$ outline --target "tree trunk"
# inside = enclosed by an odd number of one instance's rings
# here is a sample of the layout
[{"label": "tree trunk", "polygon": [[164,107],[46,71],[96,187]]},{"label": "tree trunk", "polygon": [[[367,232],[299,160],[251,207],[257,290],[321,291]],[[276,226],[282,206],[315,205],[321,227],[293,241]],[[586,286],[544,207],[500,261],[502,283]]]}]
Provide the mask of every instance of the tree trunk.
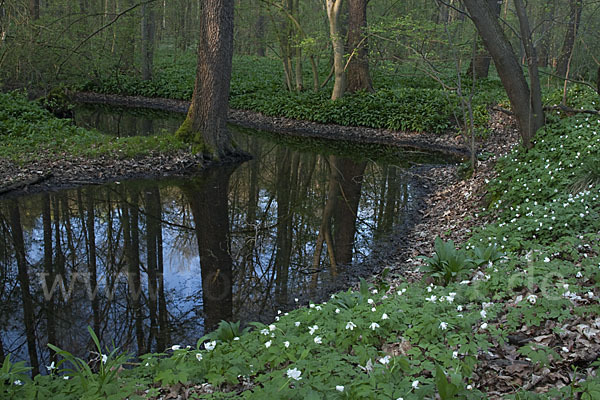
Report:
[{"label": "tree trunk", "polygon": [[30,16],[32,20],[36,20],[39,19],[40,15],[40,5],[39,0],[29,0],[29,10]]},{"label": "tree trunk", "polygon": [[4,347],[1,336],[0,337],[0,364],[4,364],[5,356],[6,358],[5,354]]},{"label": "tree trunk", "polygon": [[598,67],[597,76],[597,91],[600,96],[600,66]]},{"label": "tree trunk", "polygon": [[562,77],[566,77],[569,62],[573,51],[575,40],[576,39],[582,12],[583,4],[582,0],[569,0],[570,14],[568,25],[560,55],[557,63],[556,74]]},{"label": "tree trunk", "polygon": [[[491,62],[491,57],[489,53],[485,47],[479,49],[475,55],[471,60],[471,64],[467,72],[471,77],[474,71],[476,79],[487,78],[489,74],[489,69]],[[495,13],[497,19],[500,15],[502,0],[487,0],[490,7]]]},{"label": "tree trunk", "polygon": [[552,0],[548,6],[547,12],[544,14],[544,19],[542,23],[542,33],[541,31],[542,38],[540,44],[537,48],[538,52],[538,66],[543,67],[548,67],[550,60],[550,49],[552,42],[552,34],[553,22],[555,14],[556,8],[556,0]]},{"label": "tree trunk", "polygon": [[354,92],[361,90],[373,92],[372,82],[369,70],[367,38],[364,33],[367,27],[367,6],[368,0],[349,0],[348,50],[351,55],[348,64],[346,73],[347,75],[347,91]]},{"label": "tree trunk", "polygon": [[534,115],[534,110],[541,109],[541,104],[533,106],[533,101],[540,100],[532,98],[530,90],[516,55],[505,35],[493,11],[487,3],[482,4],[477,0],[462,0],[466,7],[485,45],[492,57],[501,80],[508,96],[519,127],[524,147],[531,148],[533,138],[538,129],[543,125],[543,115],[539,116]]},{"label": "tree trunk", "polygon": [[344,69],[344,45],[340,25],[340,18],[343,0],[325,0],[327,13],[329,24],[329,32],[333,48],[334,64],[334,87],[332,92],[331,99],[334,100],[341,98],[344,94],[346,87],[346,75]]},{"label": "tree trunk", "polygon": [[337,193],[338,198],[336,204],[333,216],[335,253],[335,259],[338,265],[349,265],[352,261],[354,246],[354,239],[356,231],[356,225],[357,213],[361,195],[363,176],[367,163],[366,161],[356,162],[350,159],[331,156],[333,163],[332,168],[334,168],[339,172],[338,179],[339,190]]},{"label": "tree trunk", "polygon": [[135,191],[132,191],[130,202],[125,196],[125,201],[123,205],[122,210],[124,241],[124,251],[127,262],[127,269],[129,292],[129,298],[134,316],[135,329],[136,333],[137,355],[145,354],[145,343],[143,331],[143,319],[140,300],[142,291],[140,269],[139,244],[138,195]]},{"label": "tree trunk", "polygon": [[292,157],[290,149],[281,148],[277,154],[276,192],[277,198],[277,226],[276,243],[275,266],[277,270],[275,293],[276,300],[281,303],[287,302],[287,293],[289,270],[292,248],[292,228],[291,201],[291,192],[293,184]]},{"label": "tree trunk", "polygon": [[39,375],[39,363],[36,344],[35,321],[35,312],[31,295],[28,268],[25,252],[25,247],[20,215],[19,207],[16,200],[9,200],[9,214],[11,231],[11,235],[13,242],[16,256],[18,271],[18,280],[22,295],[24,322],[25,327],[28,352],[32,369],[32,376]]},{"label": "tree trunk", "polygon": [[[157,266],[158,270],[157,277],[158,303],[158,313],[159,335],[157,341],[157,346],[160,351],[164,351],[168,343],[170,343],[170,336],[169,317],[167,307],[166,296],[164,282],[164,270],[163,243],[162,229],[159,227],[157,234]],[[161,208],[160,197],[157,197],[158,207]]]},{"label": "tree trunk", "polygon": [[142,57],[142,80],[151,80],[153,76],[153,60],[155,36],[155,14],[153,5],[145,3],[142,6],[141,38],[142,37],[141,45]]},{"label": "tree trunk", "polygon": [[186,119],[177,132],[179,137],[196,145],[196,150],[211,159],[220,159],[232,153],[233,149],[230,135],[227,129],[228,103],[232,65],[233,43],[234,0],[206,0],[203,5],[198,51],[198,62],[195,86],[191,104]]},{"label": "tree trunk", "polygon": [[[53,262],[52,229],[50,203],[50,196],[46,192],[42,197],[42,223],[43,229],[44,259],[43,257],[46,287],[51,288],[55,278],[55,274]],[[48,342],[56,346],[60,346],[57,340],[56,333],[56,326],[55,303],[52,294],[45,299],[45,309],[47,329],[47,334]],[[51,361],[57,361],[55,355],[55,351],[49,348],[49,352]]]},{"label": "tree trunk", "polygon": [[[303,80],[302,53],[302,47],[299,45],[297,37],[301,35],[301,31],[298,31],[294,41],[295,47],[294,51],[296,59],[295,62],[295,88],[298,93],[304,89]],[[299,0],[292,0],[292,8],[291,13],[295,20],[299,21],[300,17],[300,13]],[[293,24],[290,26],[293,27]],[[290,30],[293,32],[293,29]]]},{"label": "tree trunk", "polygon": [[205,330],[213,330],[221,320],[231,320],[233,311],[232,284],[232,261],[229,249],[228,188],[230,177],[234,170],[235,166],[220,168],[215,168],[198,177],[195,182],[186,184],[182,188],[187,199],[193,216],[199,251],[201,271],[204,320]]},{"label": "tree trunk", "polygon": [[257,56],[262,57],[266,55],[265,37],[266,25],[266,19],[261,7],[259,7],[259,13],[255,25],[256,52]]},{"label": "tree trunk", "polygon": [[[147,261],[148,289],[148,304],[150,324],[150,332],[146,347],[146,351],[152,351],[152,344],[154,340],[158,340],[158,328],[157,297],[158,249],[159,231],[161,228],[161,214],[160,193],[157,186],[154,186],[145,191],[146,215],[146,224],[147,228],[146,239]],[[157,351],[163,351],[160,347]]]},{"label": "tree trunk", "polygon": [[536,131],[545,124],[545,117],[542,102],[541,86],[539,76],[539,72],[537,64],[537,59],[536,50],[533,44],[532,33],[529,25],[529,21],[527,16],[525,7],[522,0],[514,0],[516,12],[518,17],[522,41],[526,55],[530,84],[531,108],[531,124],[536,127]]},{"label": "tree trunk", "polygon": [[88,251],[89,259],[88,269],[89,273],[90,285],[92,296],[91,301],[93,317],[93,326],[94,332],[98,335],[100,335],[101,324],[100,317],[100,304],[97,289],[97,274],[96,247],[95,224],[95,212],[94,191],[90,190],[86,192],[87,204],[87,225],[89,249]]}]

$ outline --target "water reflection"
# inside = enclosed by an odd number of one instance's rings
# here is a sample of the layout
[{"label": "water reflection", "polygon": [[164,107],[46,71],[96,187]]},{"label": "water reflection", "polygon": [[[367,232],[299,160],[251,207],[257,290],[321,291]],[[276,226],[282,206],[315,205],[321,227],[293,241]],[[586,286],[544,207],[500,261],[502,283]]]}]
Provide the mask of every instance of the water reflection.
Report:
[{"label": "water reflection", "polygon": [[171,134],[180,126],[184,119],[185,115],[155,110],[149,110],[145,109],[141,110],[111,106],[87,105],[78,105],[74,110],[74,122],[78,125],[89,129],[93,128],[105,133],[117,136],[145,136],[161,134]]},{"label": "water reflection", "polygon": [[412,206],[413,186],[399,165],[364,160],[356,161],[342,154],[328,155],[296,150],[257,137],[237,134],[237,143],[256,157],[243,165],[213,169],[191,178],[126,182],[41,194],[0,201],[0,359],[9,353],[30,361],[36,371],[55,356],[45,345],[49,342],[83,357],[93,348],[86,327],[91,326],[105,344],[114,344],[135,353],[162,351],[174,343],[194,344],[196,339],[222,319],[245,320],[268,319],[294,297],[315,296],[337,276],[345,274],[347,264],[364,261],[372,251],[374,239],[386,234]]}]

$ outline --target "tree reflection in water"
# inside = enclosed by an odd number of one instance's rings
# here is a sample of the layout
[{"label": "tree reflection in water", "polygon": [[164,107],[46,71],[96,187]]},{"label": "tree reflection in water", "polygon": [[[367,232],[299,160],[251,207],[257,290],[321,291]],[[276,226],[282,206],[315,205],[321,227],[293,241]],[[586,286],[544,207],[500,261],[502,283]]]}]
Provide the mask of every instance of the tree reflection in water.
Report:
[{"label": "tree reflection in water", "polygon": [[222,319],[269,320],[278,307],[285,308],[294,297],[316,295],[326,283],[343,274],[348,263],[364,261],[371,253],[374,238],[383,236],[398,222],[412,202],[412,188],[401,167],[364,160],[354,161],[341,155],[322,155],[311,152],[299,152],[255,137],[240,135],[237,139],[240,146],[255,155],[255,159],[242,165],[219,167],[190,178],[125,182],[27,196],[0,201],[0,357],[13,352],[17,358],[32,360],[31,366],[48,365],[55,356],[45,345],[50,342],[84,358],[93,347],[85,327],[91,326],[105,345],[115,345],[132,352],[162,351],[173,344],[190,344]]}]

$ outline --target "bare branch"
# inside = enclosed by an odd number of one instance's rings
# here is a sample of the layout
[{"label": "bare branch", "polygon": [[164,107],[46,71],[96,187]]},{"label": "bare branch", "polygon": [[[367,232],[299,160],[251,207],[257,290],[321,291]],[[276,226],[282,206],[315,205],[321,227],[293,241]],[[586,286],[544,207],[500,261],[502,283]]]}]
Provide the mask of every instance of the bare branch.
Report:
[{"label": "bare branch", "polygon": [[562,111],[567,113],[576,114],[585,114],[600,115],[600,111],[596,110],[576,109],[560,104],[561,105],[549,106],[545,106],[544,109],[546,111]]},{"label": "bare branch", "polygon": [[62,62],[57,69],[56,75],[58,75],[66,62],[70,59],[71,55],[75,53],[88,41],[93,37],[118,21],[122,16],[143,5],[150,4],[158,0],[147,0],[133,5],[121,12],[115,15],[115,17],[110,21],[102,26],[82,40],[65,58]]}]

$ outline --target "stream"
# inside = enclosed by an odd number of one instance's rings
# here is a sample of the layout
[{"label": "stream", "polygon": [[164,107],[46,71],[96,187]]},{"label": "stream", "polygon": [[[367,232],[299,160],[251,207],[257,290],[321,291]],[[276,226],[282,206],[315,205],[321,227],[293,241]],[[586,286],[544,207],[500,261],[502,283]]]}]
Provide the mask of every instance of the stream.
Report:
[{"label": "stream", "polygon": [[[370,274],[379,259],[385,259],[384,243],[394,242],[393,232],[410,223],[423,191],[410,169],[446,162],[433,155],[408,153],[373,145],[362,147],[322,141],[293,139],[231,127],[237,145],[255,157],[249,162],[209,169],[191,177],[126,181],[22,196],[0,201],[0,350],[18,359],[37,357],[42,365],[49,363],[48,342],[83,358],[92,347],[87,327],[93,328],[103,343],[134,354],[163,351],[174,344],[190,345],[224,319],[234,321],[271,321],[279,310],[286,310],[320,300]],[[75,110],[74,123],[117,136],[171,134],[182,122],[184,115],[143,110],[82,106]]]}]

